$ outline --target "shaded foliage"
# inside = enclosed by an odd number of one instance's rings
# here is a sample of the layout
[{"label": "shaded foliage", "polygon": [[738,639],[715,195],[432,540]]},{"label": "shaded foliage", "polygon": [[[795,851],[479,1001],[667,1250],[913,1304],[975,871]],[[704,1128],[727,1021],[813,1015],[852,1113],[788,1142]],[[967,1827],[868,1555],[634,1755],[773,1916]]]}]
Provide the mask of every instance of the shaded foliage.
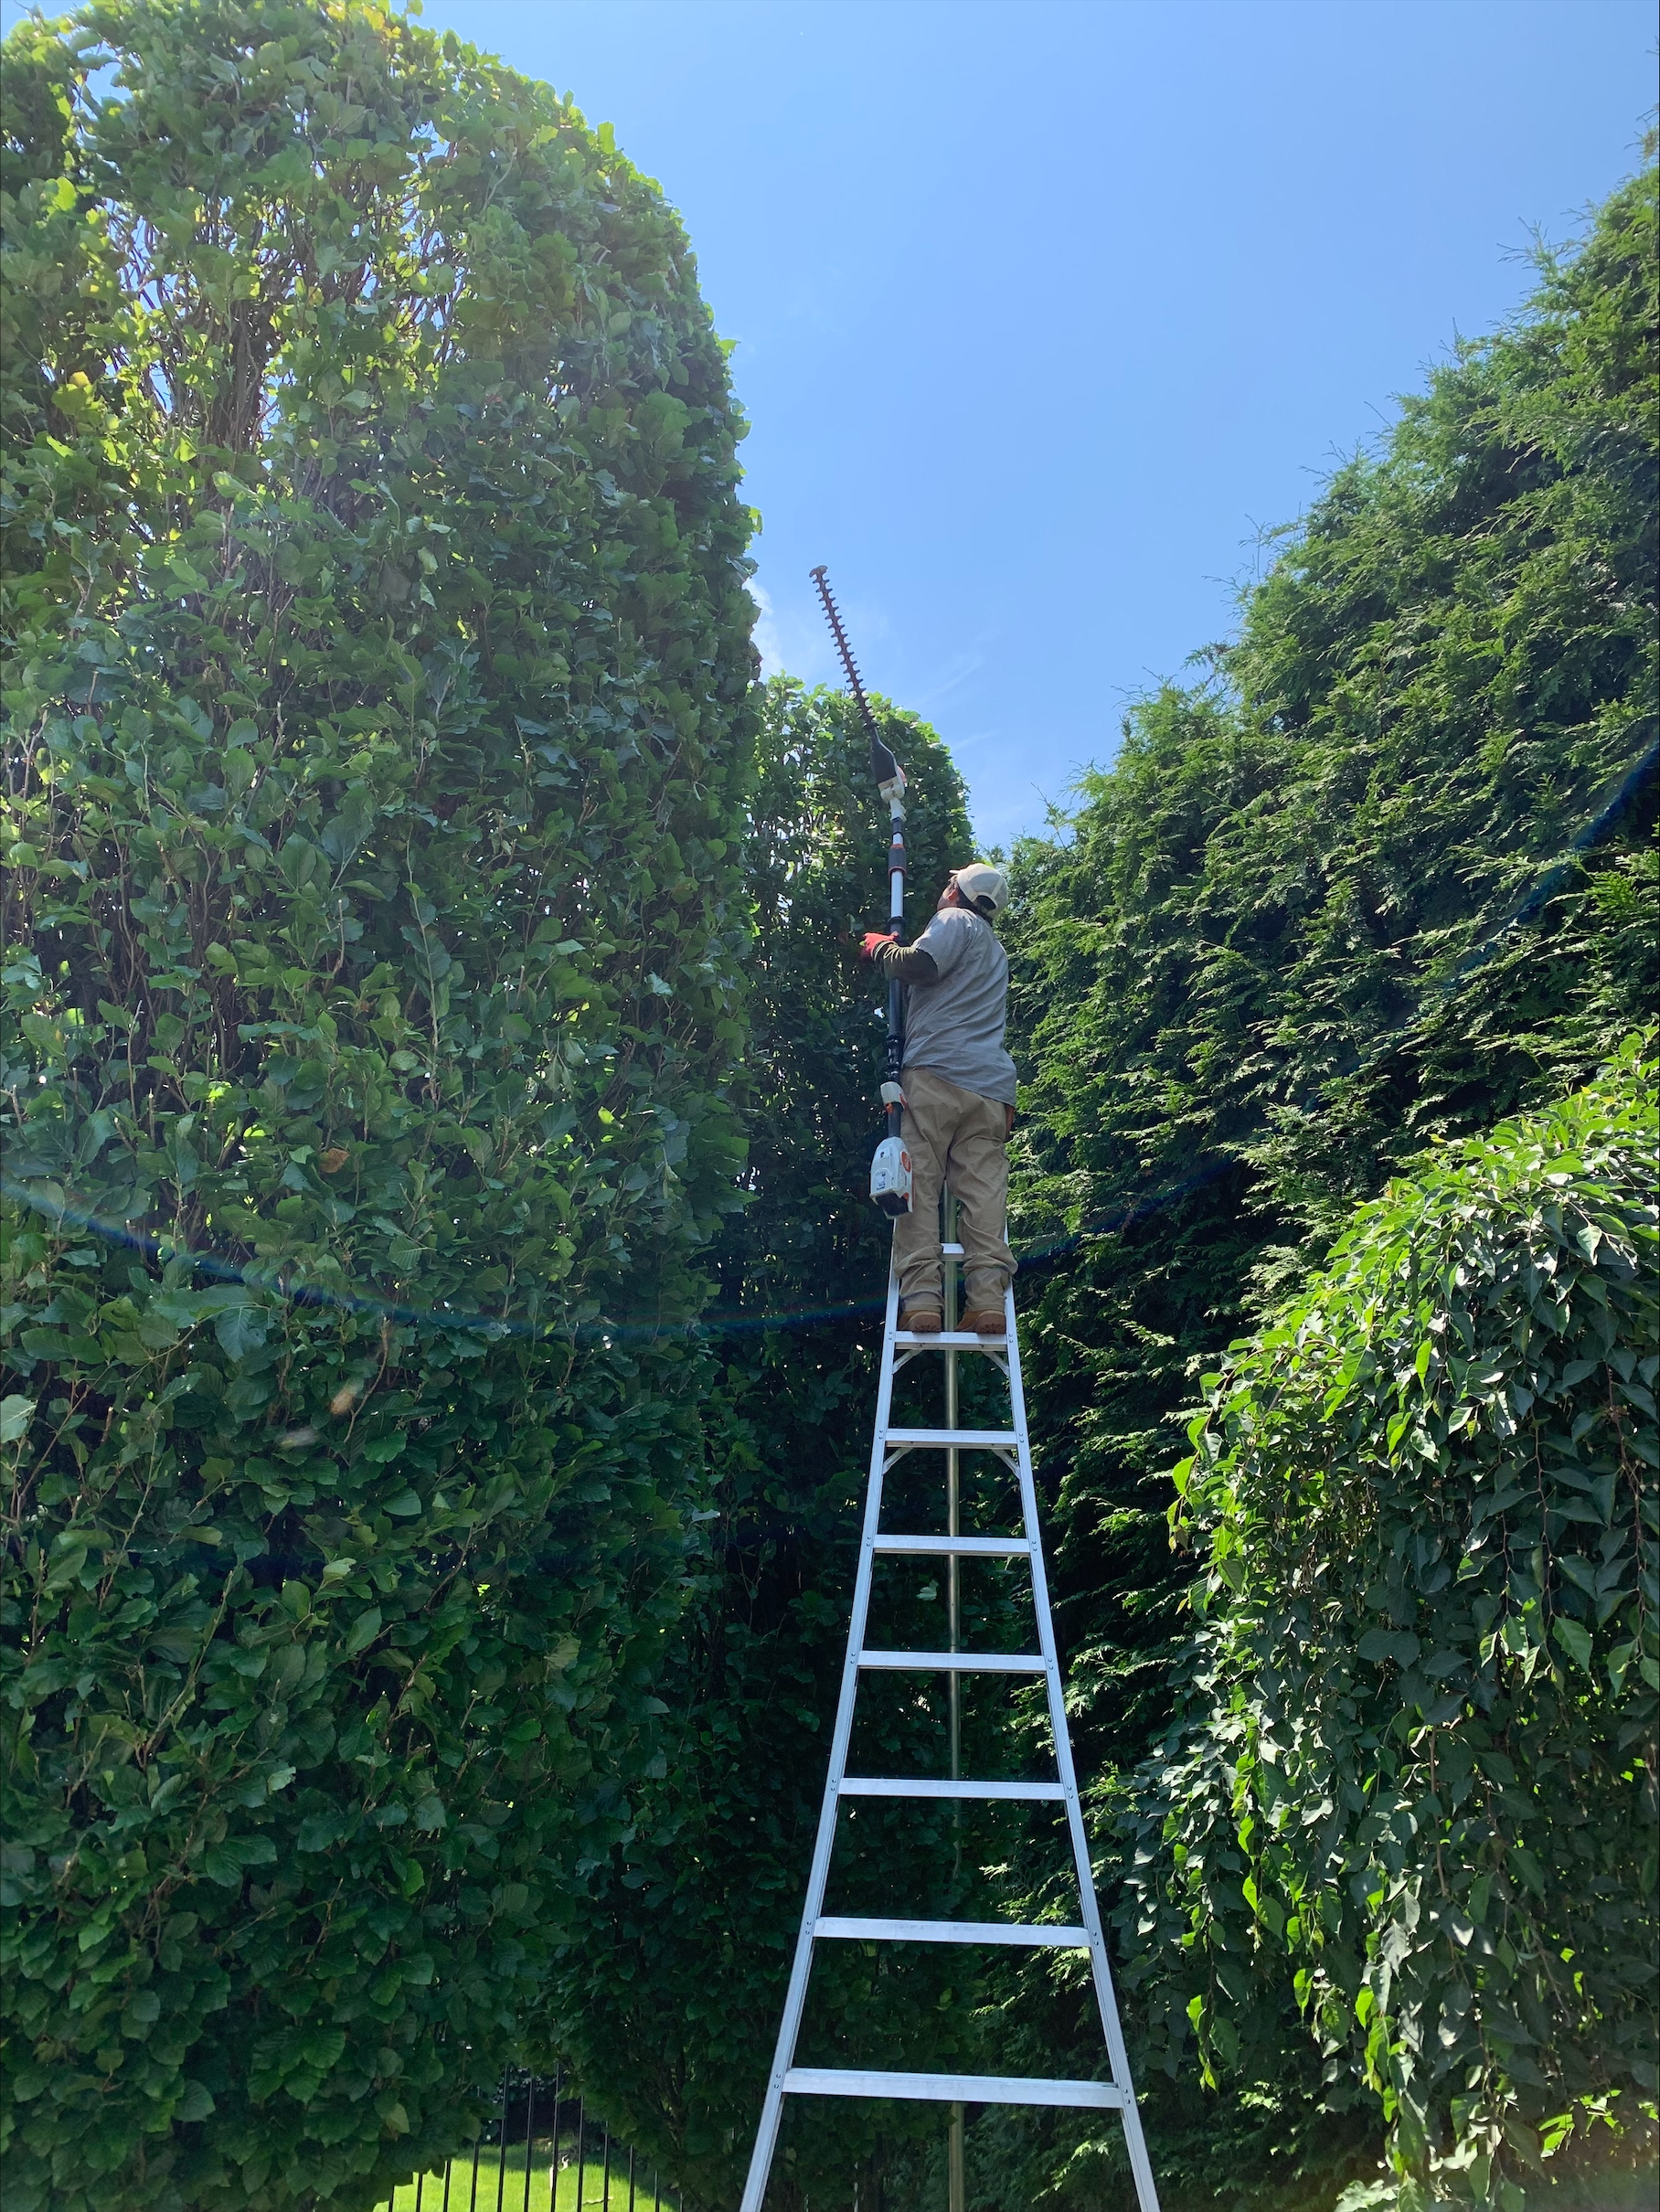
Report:
[{"label": "shaded foliage", "polygon": [[[886,815],[867,776],[867,742],[849,701],[779,679],[769,686],[747,858],[757,919],[750,976],[750,1204],[719,1240],[720,1299],[708,1319],[718,1378],[706,1408],[715,1479],[706,1571],[665,1674],[666,1772],[634,1794],[635,1832],[612,1854],[600,1896],[606,1935],[572,1951],[558,1980],[552,2035],[571,2051],[619,2132],[650,2147],[703,2204],[734,2203],[745,2173],[800,1916],[843,1657],[857,1517],[866,1479],[888,1228],[867,1198],[869,1154],[880,1130],[881,1015],[878,994],[855,959],[857,934],[886,911]],[[839,1945],[814,1969],[812,2063],[845,2063],[857,2042],[870,2059],[872,2037],[942,2049],[973,2032],[960,1974],[942,1952],[918,1975]],[[804,2105],[792,2115],[770,2203],[897,2185],[910,2137],[938,2132],[925,2108],[898,2114]],[[970,856],[961,779],[931,729],[878,703],[884,734],[906,767],[913,931],[949,870]],[[860,1811],[895,1886],[950,1874],[953,1847],[942,1819],[900,1827]],[[878,1758],[937,1766],[942,1715],[925,1695],[883,1716]],[[859,1858],[860,1830],[843,1831],[837,1864]]]},{"label": "shaded foliage", "polygon": [[119,5],[11,37],[5,67],[6,1314],[6,2197],[14,2207],[363,2205],[470,2132],[569,1915],[579,1871],[626,1827],[626,1786],[652,1760],[652,1673],[679,1605],[702,1469],[697,1352],[655,1326],[692,1315],[743,1150],[728,1086],[740,1040],[741,835],[752,665],[733,400],[678,223],[609,143],[550,92],[371,5]]}]

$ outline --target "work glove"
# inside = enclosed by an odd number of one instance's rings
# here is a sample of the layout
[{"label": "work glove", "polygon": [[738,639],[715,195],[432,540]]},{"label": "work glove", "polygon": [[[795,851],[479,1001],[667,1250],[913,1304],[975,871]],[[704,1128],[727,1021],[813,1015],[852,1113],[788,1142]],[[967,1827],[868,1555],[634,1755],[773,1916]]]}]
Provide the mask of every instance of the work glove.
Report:
[{"label": "work glove", "polygon": [[878,932],[867,932],[863,939],[859,957],[863,961],[874,960],[878,948],[897,942],[897,932],[883,933]]}]

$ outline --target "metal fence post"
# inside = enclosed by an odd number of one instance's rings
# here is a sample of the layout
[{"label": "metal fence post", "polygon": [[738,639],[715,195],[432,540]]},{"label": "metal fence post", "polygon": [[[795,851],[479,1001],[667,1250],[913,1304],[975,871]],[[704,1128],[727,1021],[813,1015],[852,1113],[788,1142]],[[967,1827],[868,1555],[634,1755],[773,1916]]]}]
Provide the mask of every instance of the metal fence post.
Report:
[{"label": "metal fence post", "polygon": [[533,2158],[533,2143],[536,2079],[529,2075],[527,2079],[527,2104],[525,2146],[525,2176],[522,2207],[522,2212],[529,2212]]},{"label": "metal fence post", "polygon": [[501,2084],[500,2103],[500,2116],[498,2129],[498,2178],[496,2212],[504,2212],[504,2203],[506,2161],[506,2143],[509,2073],[504,2068]]},{"label": "metal fence post", "polygon": [[550,2158],[550,2212],[558,2212],[558,2195],[560,2103],[562,2089],[562,2066],[556,2062],[552,2141]]}]

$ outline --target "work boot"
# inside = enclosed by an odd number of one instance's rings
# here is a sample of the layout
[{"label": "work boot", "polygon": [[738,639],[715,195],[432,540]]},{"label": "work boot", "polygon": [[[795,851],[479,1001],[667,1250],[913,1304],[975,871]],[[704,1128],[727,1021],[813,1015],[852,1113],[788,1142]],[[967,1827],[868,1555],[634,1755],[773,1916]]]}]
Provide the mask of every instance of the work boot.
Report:
[{"label": "work boot", "polygon": [[942,1312],[940,1307],[929,1305],[902,1308],[899,1324],[902,1330],[918,1335],[931,1335],[941,1333],[942,1326]]},{"label": "work boot", "polygon": [[970,1308],[963,1317],[963,1325],[964,1330],[983,1336],[1003,1336],[1006,1332],[1006,1316],[1003,1307],[989,1307]]}]

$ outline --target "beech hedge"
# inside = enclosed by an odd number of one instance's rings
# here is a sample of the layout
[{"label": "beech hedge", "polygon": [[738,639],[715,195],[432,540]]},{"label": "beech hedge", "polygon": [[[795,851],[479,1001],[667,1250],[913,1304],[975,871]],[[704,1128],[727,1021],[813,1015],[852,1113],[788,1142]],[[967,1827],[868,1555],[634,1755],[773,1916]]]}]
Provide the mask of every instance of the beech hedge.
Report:
[{"label": "beech hedge", "polygon": [[744,1155],[729,1086],[742,1041],[740,856],[753,670],[735,403],[682,230],[654,188],[550,91],[372,4],[120,0],[13,32],[5,64],[5,999],[4,1771],[7,1816],[5,2153],[12,2207],[367,2206],[469,2134],[591,1864],[627,1830],[627,1787],[654,1760],[653,1675],[679,1605],[702,1484],[701,1356],[683,1330]]}]

